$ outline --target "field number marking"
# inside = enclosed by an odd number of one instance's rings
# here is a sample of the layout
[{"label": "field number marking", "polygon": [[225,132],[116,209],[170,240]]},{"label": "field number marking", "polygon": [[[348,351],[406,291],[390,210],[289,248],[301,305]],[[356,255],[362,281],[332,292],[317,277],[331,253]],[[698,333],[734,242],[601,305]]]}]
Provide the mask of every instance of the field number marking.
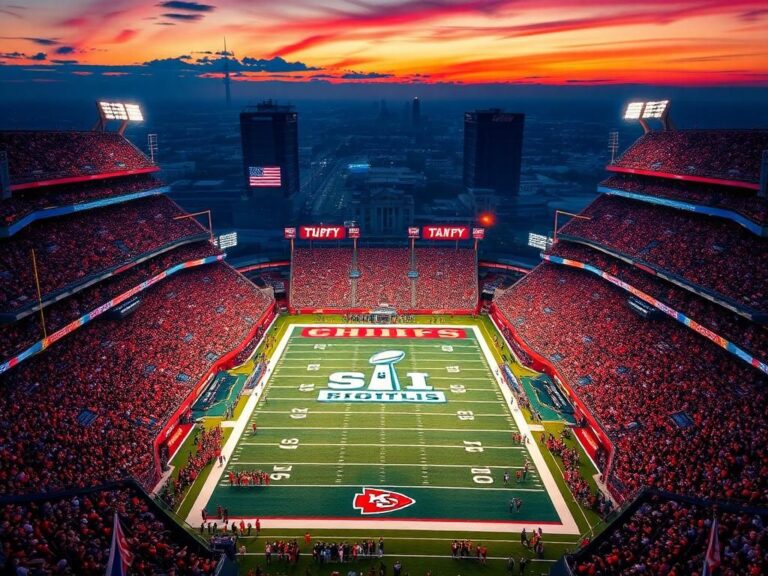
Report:
[{"label": "field number marking", "polygon": [[457,411],[457,415],[459,420],[468,421],[474,420],[475,419],[473,411]]},{"label": "field number marking", "polygon": [[473,481],[478,484],[489,484],[493,483],[493,479],[491,475],[491,470],[486,467],[484,468],[471,468],[471,472],[473,476]]},{"label": "field number marking", "polygon": [[307,416],[309,408],[292,408],[290,417],[293,419],[305,419]]},{"label": "field number marking", "polygon": [[315,386],[314,384],[310,383],[306,383],[304,384],[300,384],[298,389],[302,392],[310,392],[314,390]]},{"label": "field number marking", "polygon": [[275,465],[273,468],[273,473],[269,474],[271,479],[277,481],[290,478],[290,473],[292,469],[292,465],[282,466]]},{"label": "field number marking", "polygon": [[458,393],[456,394],[465,393],[466,389],[464,385],[460,384],[451,384],[450,387],[450,391],[453,393]]},{"label": "field number marking", "polygon": [[473,453],[480,453],[484,451],[482,445],[481,441],[463,441],[464,446],[466,452]]},{"label": "field number marking", "polygon": [[298,447],[299,443],[299,438],[287,438],[280,441],[279,448],[289,450],[294,450]]}]

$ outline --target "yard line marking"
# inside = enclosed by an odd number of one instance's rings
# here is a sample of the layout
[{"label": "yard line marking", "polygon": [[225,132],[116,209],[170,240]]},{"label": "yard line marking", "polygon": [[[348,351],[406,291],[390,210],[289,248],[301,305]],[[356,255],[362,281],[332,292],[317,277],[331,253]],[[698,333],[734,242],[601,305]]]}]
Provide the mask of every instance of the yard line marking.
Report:
[{"label": "yard line marking", "polygon": [[[471,400],[457,399],[452,401],[455,403],[459,403],[463,404],[468,403],[495,404],[499,404],[498,400]],[[269,402],[277,401],[298,402],[303,400],[299,398],[285,398],[269,397]],[[438,388],[437,387],[434,389],[449,392],[451,390]],[[322,411],[320,412],[314,412],[313,414],[323,413]]]},{"label": "yard line marking", "polygon": [[[349,443],[345,444],[333,443],[308,443],[302,442],[300,446],[335,447],[341,446],[352,447],[378,447],[383,449],[387,447],[397,447],[418,448],[423,446],[426,448],[456,448],[465,449],[465,445],[439,445],[429,444],[425,446],[421,444],[393,444],[371,443]],[[489,446],[483,445],[483,449],[514,450],[523,451],[526,449],[522,446]],[[270,446],[275,447],[280,446],[276,443],[251,443],[243,442],[242,445],[247,446]]]},{"label": "yard line marking", "polygon": [[[447,428],[449,429],[439,428],[430,428],[430,431],[445,432],[460,432],[464,434],[468,432],[476,433],[477,432],[498,432],[509,433],[513,431],[508,428],[500,429],[479,429],[475,428],[467,429]],[[294,431],[303,430],[320,430],[329,431],[328,427],[307,427],[299,425],[298,426],[276,427],[266,427],[268,426],[259,427],[259,430],[290,430]],[[346,430],[380,430],[380,427],[350,427]],[[388,427],[387,431],[400,430],[413,431],[413,427]]]},{"label": "yard line marking", "polygon": [[[448,416],[455,417],[457,412],[419,412],[424,416]],[[475,418],[482,417],[499,417],[513,420],[505,413],[498,414],[482,413],[474,413]],[[291,412],[287,410],[259,410],[258,414],[290,414]],[[315,411],[314,414],[347,414],[347,411],[322,410],[324,411]],[[406,415],[411,416],[417,412],[387,411],[387,415]],[[350,411],[349,414],[354,415],[366,415],[377,414],[373,411]],[[302,400],[297,398],[297,402]]]},{"label": "yard line marking", "polygon": [[[543,489],[523,488],[500,488],[478,487],[465,487],[441,486],[433,485],[428,488],[418,485],[368,484],[364,485],[373,488],[406,489],[433,489],[452,490],[489,491],[509,493],[512,492],[547,492]],[[359,489],[363,485],[357,484],[283,484],[271,483],[269,488],[338,488],[352,488]],[[535,520],[528,522],[535,525]],[[242,488],[251,488],[249,486]]]},{"label": "yard line marking", "polygon": [[[365,462],[297,462],[260,462],[238,462],[237,465],[248,466],[282,465],[309,466],[326,466],[330,467],[353,466],[368,466],[372,467],[381,466],[387,466],[416,467],[423,468],[427,467],[448,468],[472,468],[471,464],[434,464],[412,463],[387,463]],[[485,468],[507,470],[520,467],[511,465],[486,465]],[[529,476],[534,478],[534,476],[529,470]],[[531,484],[535,485],[538,483],[532,482],[533,483],[526,482],[526,484]]]}]

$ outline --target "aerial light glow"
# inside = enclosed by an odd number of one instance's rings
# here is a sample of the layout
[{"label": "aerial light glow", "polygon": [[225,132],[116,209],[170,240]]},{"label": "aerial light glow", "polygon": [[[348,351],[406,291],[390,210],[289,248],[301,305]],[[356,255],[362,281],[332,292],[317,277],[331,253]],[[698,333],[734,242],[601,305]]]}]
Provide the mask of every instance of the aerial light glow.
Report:
[{"label": "aerial light glow", "polygon": [[627,106],[624,116],[624,120],[637,120],[641,118],[645,102],[630,102]]},{"label": "aerial light glow", "polygon": [[489,212],[485,212],[479,215],[478,220],[480,224],[486,227],[494,226],[495,222],[495,215]]},{"label": "aerial light glow", "polygon": [[144,120],[143,114],[138,104],[125,104],[125,108],[129,121],[133,121],[140,122]]},{"label": "aerial light glow", "polygon": [[668,106],[669,102],[667,99],[662,101],[656,101],[646,102],[642,117],[644,119],[658,119],[662,118]]},{"label": "aerial light glow", "polygon": [[100,101],[99,106],[105,119],[108,120],[128,120],[128,116],[125,107],[122,103],[113,102]]}]

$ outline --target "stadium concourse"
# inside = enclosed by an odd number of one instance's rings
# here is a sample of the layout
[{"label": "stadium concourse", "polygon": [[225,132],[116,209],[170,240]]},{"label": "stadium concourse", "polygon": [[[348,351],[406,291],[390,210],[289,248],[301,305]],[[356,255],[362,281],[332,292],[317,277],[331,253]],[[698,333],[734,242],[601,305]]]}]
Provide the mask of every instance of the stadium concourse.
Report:
[{"label": "stadium concourse", "polygon": [[[229,364],[263,332],[274,313],[274,300],[223,262],[223,254],[209,242],[210,234],[162,193],[168,190],[152,176],[159,169],[120,134],[99,132],[0,132],[0,148],[8,153],[12,196],[0,202],[4,228],[0,229],[0,372],[2,425],[0,429],[0,492],[6,496],[0,509],[4,564],[11,573],[103,574],[108,559],[114,512],[118,512],[134,557],[132,574],[213,574],[220,554],[182,529],[149,498],[145,490],[155,487],[170,452],[165,439],[188,418],[189,406],[210,373]],[[127,476],[140,480],[125,484]]]}]

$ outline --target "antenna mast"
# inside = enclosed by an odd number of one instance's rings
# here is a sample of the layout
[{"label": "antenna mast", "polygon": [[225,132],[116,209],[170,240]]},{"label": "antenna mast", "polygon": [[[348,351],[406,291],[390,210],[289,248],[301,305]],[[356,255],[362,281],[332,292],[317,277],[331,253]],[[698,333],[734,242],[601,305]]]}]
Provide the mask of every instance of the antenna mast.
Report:
[{"label": "antenna mast", "polygon": [[229,54],[227,50],[226,37],[224,37],[224,43],[225,73],[224,80],[225,90],[226,106],[228,110],[231,105],[231,93],[230,82],[229,59]]}]

